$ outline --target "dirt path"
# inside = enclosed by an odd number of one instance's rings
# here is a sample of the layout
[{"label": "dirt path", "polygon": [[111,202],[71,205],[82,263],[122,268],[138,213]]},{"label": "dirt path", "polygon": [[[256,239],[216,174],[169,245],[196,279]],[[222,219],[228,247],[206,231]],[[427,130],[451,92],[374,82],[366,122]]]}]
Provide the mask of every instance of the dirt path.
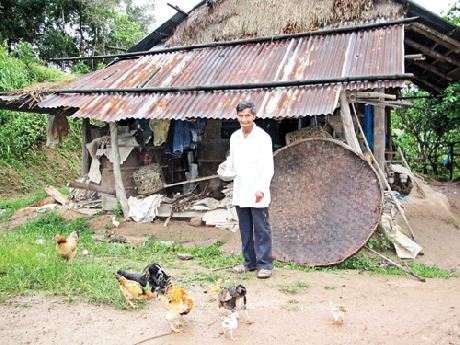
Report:
[{"label": "dirt path", "polygon": [[[107,305],[69,304],[58,298],[35,296],[13,299],[6,305],[0,305],[0,343],[9,345],[28,344],[125,344],[129,345],[144,344],[261,344],[390,344],[394,345],[427,344],[460,345],[460,278],[442,279],[429,279],[424,283],[410,276],[386,276],[357,271],[321,272],[302,272],[276,268],[272,279],[260,280],[253,274],[239,275],[229,270],[219,271],[228,284],[241,283],[247,287],[249,312],[255,323],[251,325],[245,324],[245,314],[241,314],[240,325],[234,333],[235,341],[219,335],[221,316],[226,314],[203,291],[202,285],[189,290],[196,300],[195,308],[185,318],[189,322],[183,334],[171,334],[164,319],[165,313],[159,304],[152,299],[145,308],[136,311],[122,310]],[[417,257],[416,262],[423,263],[458,272],[460,268],[460,219],[459,215],[460,191],[457,184],[424,187],[428,199],[422,199],[414,192],[409,196],[410,202],[405,203],[406,214],[415,233],[416,240],[424,249],[424,255]],[[159,240],[170,238],[202,243],[216,239],[227,240],[226,251],[238,250],[238,238],[235,234],[208,228],[188,228],[187,224],[174,222],[175,226],[165,232],[154,226],[137,228],[137,233],[144,237],[152,234]],[[347,312],[344,325],[331,325],[332,315],[328,305],[329,300],[345,305]],[[309,284],[293,294],[283,292],[280,287],[297,282]],[[132,228],[122,226],[124,235],[131,236]],[[189,260],[190,269],[202,269]]]},{"label": "dirt path", "polygon": [[[367,273],[359,274],[355,271],[332,273],[309,273],[279,269],[273,279],[262,281],[254,277],[242,282],[248,289],[248,304],[250,315],[255,321],[252,325],[245,324],[245,314],[241,315],[239,328],[234,332],[236,343],[253,344],[406,344],[460,344],[460,279],[430,279],[423,283],[408,277],[379,276]],[[196,306],[186,318],[189,323],[183,334],[171,334],[164,319],[165,312],[155,300],[143,309],[135,311],[118,310],[110,306],[99,306],[80,303],[72,304],[64,303],[57,298],[27,298],[15,299],[12,304],[0,308],[0,332],[3,344],[89,344],[93,345],[122,343],[127,344],[224,344],[233,343],[230,339],[219,335],[221,315],[225,315],[207,295],[203,293],[201,287],[196,287],[192,293],[196,299]],[[328,306],[329,299],[347,307],[344,325],[330,325],[333,318]],[[297,281],[308,283],[309,287],[304,288],[295,294],[280,292],[280,286]],[[225,272],[225,276],[233,280],[237,278],[234,273]]]}]

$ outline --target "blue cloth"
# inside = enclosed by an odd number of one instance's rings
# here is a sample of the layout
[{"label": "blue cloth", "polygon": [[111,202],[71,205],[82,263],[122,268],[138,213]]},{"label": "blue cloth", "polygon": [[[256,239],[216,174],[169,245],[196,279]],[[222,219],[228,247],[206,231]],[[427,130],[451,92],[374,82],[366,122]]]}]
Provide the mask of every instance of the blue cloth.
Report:
[{"label": "blue cloth", "polygon": [[242,245],[242,254],[245,260],[244,265],[249,269],[254,268],[272,270],[273,268],[272,252],[271,231],[268,218],[268,207],[264,208],[242,207],[236,206],[237,216],[238,214]]},{"label": "blue cloth", "polygon": [[369,149],[373,151],[374,145],[374,106],[372,105],[366,105],[365,107],[364,118],[364,122],[363,126],[364,134],[366,138],[369,145]]},{"label": "blue cloth", "polygon": [[195,132],[199,135],[200,135],[204,133],[207,122],[207,119],[203,118],[198,118],[194,121],[192,121],[189,123],[190,129],[191,130]]},{"label": "blue cloth", "polygon": [[165,153],[173,156],[173,158],[178,158],[182,156],[184,150],[189,148],[192,141],[192,135],[190,129],[189,122],[182,120],[172,120],[169,128],[167,140],[165,148]]}]

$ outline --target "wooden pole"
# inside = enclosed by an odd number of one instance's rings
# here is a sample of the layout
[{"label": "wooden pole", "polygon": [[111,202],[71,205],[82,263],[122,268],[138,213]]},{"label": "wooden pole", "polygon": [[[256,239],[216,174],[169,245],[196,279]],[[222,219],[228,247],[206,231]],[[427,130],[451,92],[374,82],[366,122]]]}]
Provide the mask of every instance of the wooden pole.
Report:
[{"label": "wooden pole", "polygon": [[82,128],[82,142],[81,147],[82,151],[81,172],[82,176],[86,176],[88,173],[90,169],[90,161],[91,163],[89,152],[87,148],[87,144],[91,141],[90,126],[90,120],[89,118],[85,118],[83,119]]},{"label": "wooden pole", "polygon": [[158,87],[144,88],[118,88],[72,89],[51,89],[47,92],[54,93],[75,93],[79,94],[92,93],[109,93],[113,92],[134,93],[153,93],[188,92],[212,91],[223,90],[243,90],[267,88],[290,87],[296,87],[308,85],[346,83],[357,81],[399,80],[409,80],[414,78],[414,74],[408,73],[403,74],[377,75],[362,76],[341,77],[326,79],[287,80],[280,81],[260,82],[253,83],[225,84],[205,85],[183,86]]},{"label": "wooden pole", "polygon": [[67,185],[68,187],[73,188],[88,190],[94,191],[111,195],[116,195],[116,193],[115,189],[100,186],[100,185],[91,184],[83,183],[75,181],[69,181]]},{"label": "wooden pole", "polygon": [[[383,171],[385,171],[385,121],[385,105],[374,105],[374,142],[373,153],[375,157],[376,161]],[[380,89],[379,92],[383,93],[385,89]],[[380,98],[380,102],[384,100],[383,98]]]},{"label": "wooden pole", "polygon": [[411,270],[407,267],[408,268],[404,268],[402,265],[395,262],[391,260],[383,255],[379,253],[367,246],[366,245],[366,249],[375,254],[379,256],[383,259],[385,260],[396,267],[413,276],[422,282],[425,282],[426,280],[425,278],[416,274]]},{"label": "wooden pole", "polygon": [[[369,153],[374,163],[374,165],[378,171],[382,181],[387,189],[387,190],[391,192],[389,193],[391,196],[397,208],[405,222],[408,228],[411,235],[412,240],[416,240],[415,239],[414,233],[406,217],[405,216],[404,211],[401,207],[399,202],[396,198],[394,194],[392,192],[391,187],[388,182],[384,173],[378,164],[371,150],[370,149],[368,153]],[[367,147],[369,148],[369,143],[368,145],[367,139],[361,126],[358,120],[357,122],[358,126]],[[355,111],[355,115],[357,118],[357,115]]]},{"label": "wooden pole", "polygon": [[341,116],[342,122],[344,129],[345,138],[349,146],[361,153],[362,153],[356,134],[351,115],[349,104],[347,97],[346,92],[342,91],[340,94]]},{"label": "wooden pole", "polygon": [[118,127],[116,122],[110,122],[111,139],[112,153],[113,168],[114,172],[115,186],[116,196],[120,203],[121,208],[123,212],[125,220],[128,218],[129,210],[126,194],[122,178],[120,163],[120,157],[118,145]]},{"label": "wooden pole", "polygon": [[114,58],[119,57],[135,57],[149,55],[161,54],[178,51],[206,48],[210,47],[235,46],[246,44],[250,44],[268,42],[273,42],[286,39],[327,35],[341,33],[353,32],[378,28],[386,26],[410,23],[416,21],[419,17],[412,17],[408,18],[398,19],[397,20],[356,25],[343,26],[339,28],[335,28],[313,31],[290,34],[286,34],[246,39],[227,41],[223,41],[197,45],[169,47],[157,50],[142,51],[134,52],[128,52],[124,54],[120,54],[93,56],[65,57],[55,58],[49,59],[53,61],[84,60],[91,59]]}]

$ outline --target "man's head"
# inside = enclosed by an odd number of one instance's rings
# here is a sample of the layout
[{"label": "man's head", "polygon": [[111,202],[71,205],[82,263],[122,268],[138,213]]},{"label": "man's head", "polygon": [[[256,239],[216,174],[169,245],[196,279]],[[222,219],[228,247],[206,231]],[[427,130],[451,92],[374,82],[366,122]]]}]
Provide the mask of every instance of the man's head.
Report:
[{"label": "man's head", "polygon": [[256,116],[256,108],[255,106],[252,102],[246,101],[239,103],[236,108],[237,111],[238,121],[242,127],[252,128],[254,120],[255,120]]}]

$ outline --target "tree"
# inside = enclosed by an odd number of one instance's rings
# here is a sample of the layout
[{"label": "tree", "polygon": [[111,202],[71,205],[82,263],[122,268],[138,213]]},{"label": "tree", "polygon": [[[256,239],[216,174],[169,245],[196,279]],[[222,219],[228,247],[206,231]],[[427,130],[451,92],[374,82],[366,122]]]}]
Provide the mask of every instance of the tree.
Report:
[{"label": "tree", "polygon": [[[148,33],[149,24],[153,21],[153,5],[147,4],[136,6],[131,0],[0,0],[0,42],[6,41],[10,52],[20,42],[27,42],[33,45],[35,52],[39,58],[48,61],[57,57],[106,55],[106,46],[128,48],[134,45],[144,36]],[[60,67],[66,68],[71,67],[64,64]]]}]

